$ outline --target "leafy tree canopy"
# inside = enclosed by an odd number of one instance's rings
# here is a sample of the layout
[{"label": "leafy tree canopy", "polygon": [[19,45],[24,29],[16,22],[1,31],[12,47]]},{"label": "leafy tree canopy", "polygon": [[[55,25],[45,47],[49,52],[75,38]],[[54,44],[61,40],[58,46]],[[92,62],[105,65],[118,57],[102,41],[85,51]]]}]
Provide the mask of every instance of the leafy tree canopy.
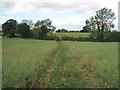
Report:
[{"label": "leafy tree canopy", "polygon": [[2,23],[2,26],[3,32],[5,36],[11,37],[15,37],[15,33],[17,32],[17,27],[16,29],[17,23],[17,21],[12,19],[7,20],[3,25]]}]

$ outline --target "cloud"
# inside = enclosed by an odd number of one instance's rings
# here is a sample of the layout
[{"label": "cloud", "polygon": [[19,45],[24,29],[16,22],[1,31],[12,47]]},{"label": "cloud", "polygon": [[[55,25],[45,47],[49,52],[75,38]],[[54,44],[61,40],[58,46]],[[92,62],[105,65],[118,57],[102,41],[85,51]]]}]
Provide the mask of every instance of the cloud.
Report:
[{"label": "cloud", "polygon": [[120,2],[119,0],[118,7],[118,15],[119,13],[118,20],[118,29],[120,32]]},{"label": "cloud", "polygon": [[81,16],[73,16],[69,18],[64,18],[66,19],[62,18],[58,18],[51,20],[53,21],[53,25],[54,25],[58,28],[62,28],[60,27],[70,30],[81,30],[82,28],[85,24],[86,23],[84,23],[86,19],[89,19],[89,16],[83,16],[85,17]]},{"label": "cloud", "polygon": [[[57,18],[52,17],[54,18],[52,20],[54,25],[59,28],[76,29],[82,29],[82,28],[84,25],[85,20],[89,18],[89,17],[94,15],[96,10],[98,10],[104,7],[110,8],[113,9],[113,13],[114,11],[117,17],[118,17],[118,2],[120,0],[99,0],[101,1],[95,0],[23,0],[25,1],[19,0],[1,0],[0,3],[0,14],[1,16],[5,16],[4,18],[8,19],[11,17],[7,17],[4,15],[10,15],[22,13],[23,15],[24,13],[31,14],[36,14],[40,15],[43,14],[47,14],[49,19],[49,14],[52,13],[63,13],[63,14],[67,12],[77,13],[81,15],[77,16],[72,16],[68,18],[63,18],[62,16]],[[118,18],[117,19],[117,20],[115,21],[116,27],[118,23],[117,23]],[[14,19],[18,19],[17,17],[13,18]]]},{"label": "cloud", "polygon": [[1,10],[1,13],[6,14],[24,13],[36,13],[40,14],[45,13],[63,12],[71,12],[86,13],[91,13],[95,11],[100,7],[101,7],[101,4],[97,3],[99,2],[95,0],[88,0],[90,1],[86,0],[24,0],[24,2],[20,0],[15,0],[7,1],[9,0],[3,1],[4,0],[0,1],[1,2],[0,5],[3,10],[2,12]]}]

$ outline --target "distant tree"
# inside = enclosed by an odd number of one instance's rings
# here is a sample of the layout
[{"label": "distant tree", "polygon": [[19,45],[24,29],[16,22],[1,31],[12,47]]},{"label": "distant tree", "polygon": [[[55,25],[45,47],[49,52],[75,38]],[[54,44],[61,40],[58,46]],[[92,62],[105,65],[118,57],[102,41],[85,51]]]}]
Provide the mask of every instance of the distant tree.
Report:
[{"label": "distant tree", "polygon": [[115,30],[113,31],[112,32],[110,37],[111,41],[120,42],[120,32],[119,32]]},{"label": "distant tree", "polygon": [[60,33],[62,31],[59,29],[55,31],[58,32]]},{"label": "distant tree", "polygon": [[74,32],[72,33],[77,32],[82,32],[82,30],[71,30],[67,32]]},{"label": "distant tree", "polygon": [[68,32],[68,30],[64,29],[59,29],[55,32]]},{"label": "distant tree", "polygon": [[69,31],[65,29],[61,29],[61,32],[67,32]]},{"label": "distant tree", "polygon": [[111,28],[114,28],[114,26],[113,22],[115,18],[115,13],[111,11],[113,10],[111,9],[103,8],[101,9],[97,11],[96,10],[96,15],[92,17],[88,20],[86,20],[86,25],[88,29],[89,27],[89,30],[93,33],[95,33],[91,35],[95,35],[92,37],[95,37],[97,41],[104,41],[105,37],[105,33],[103,32],[107,31],[111,31]]},{"label": "distant tree", "polygon": [[20,37],[24,38],[28,38],[32,37],[31,30],[30,32],[30,27],[31,26],[27,25],[27,23],[21,23],[17,25],[18,32],[20,36]]},{"label": "distant tree", "polygon": [[52,25],[52,21],[50,19],[46,19],[46,20],[37,21],[35,24],[35,28],[41,28],[41,26],[45,26],[48,30],[48,32],[46,32],[52,34],[55,30],[56,28]]},{"label": "distant tree", "polygon": [[12,19],[7,20],[3,25],[2,23],[3,34],[6,36],[14,38],[16,33],[17,33],[17,21]]},{"label": "distant tree", "polygon": [[46,20],[37,21],[35,24],[35,29],[38,30],[39,33],[38,36],[39,39],[45,39],[47,34],[48,33],[52,35],[52,34],[55,30],[56,28],[52,25],[52,21],[50,19],[46,19]]}]

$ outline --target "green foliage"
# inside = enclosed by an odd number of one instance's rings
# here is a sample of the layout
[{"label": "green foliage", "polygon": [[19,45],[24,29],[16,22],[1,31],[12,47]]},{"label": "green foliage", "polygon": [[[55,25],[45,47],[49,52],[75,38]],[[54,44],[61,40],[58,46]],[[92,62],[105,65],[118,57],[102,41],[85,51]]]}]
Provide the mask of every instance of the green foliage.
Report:
[{"label": "green foliage", "polygon": [[18,33],[19,34],[21,38],[28,38],[32,37],[32,33],[31,33],[29,25],[26,24],[28,23],[22,23],[17,25]]},{"label": "green foliage", "polygon": [[2,23],[3,34],[6,36],[14,38],[15,37],[15,33],[17,33],[17,27],[16,29],[17,23],[17,21],[12,19],[7,20],[3,25]]},{"label": "green foliage", "polygon": [[49,30],[46,32],[52,34],[56,28],[52,25],[52,21],[49,19],[45,19],[47,20],[43,20],[39,21],[39,20],[35,23],[34,27],[35,25],[35,28],[39,28],[39,29],[43,26],[44,26]]},{"label": "green foliage", "polygon": [[[111,31],[111,27],[112,29],[114,26],[112,22],[115,18],[115,14],[113,13],[111,9],[109,11],[107,8],[103,8],[98,11],[97,11],[95,16],[90,18],[89,20],[86,20],[86,26],[83,27],[83,30],[79,31],[68,31],[65,29],[59,29],[55,32],[61,32],[59,33],[52,33],[54,32],[56,28],[52,25],[52,21],[49,19],[38,21],[35,24],[33,29],[33,24],[32,20],[23,20],[24,23],[17,24],[17,21],[12,19],[9,20],[2,25],[3,31],[3,36],[14,37],[26,38],[30,38],[42,40],[54,40],[59,41],[63,40],[76,41],[89,41],[110,42],[119,42],[120,40],[120,32],[116,31]],[[83,33],[84,32],[91,32],[91,34],[89,33]],[[81,33],[78,32],[83,32]]]},{"label": "green foliage", "polygon": [[41,26],[40,30],[42,31],[39,31],[39,38],[37,39],[42,39],[42,40],[46,39],[48,31],[48,28],[47,27],[43,25],[44,26]]},{"label": "green foliage", "polygon": [[39,37],[38,38],[40,30],[40,29],[35,28],[31,30],[33,37],[31,38],[35,39],[38,39]]},{"label": "green foliage", "polygon": [[82,28],[84,29],[79,32],[90,32],[90,29],[87,25]]},{"label": "green foliage", "polygon": [[[35,24],[35,29],[39,31],[34,31],[39,33],[36,35],[38,35],[37,38],[38,39],[46,40],[47,39],[47,35],[48,33],[52,35],[52,34],[56,28],[52,25],[52,21],[50,19],[46,19],[46,20],[37,21]],[[33,28],[33,30],[34,30],[34,29]],[[34,34],[35,34],[35,33],[34,32]]]},{"label": "green foliage", "polygon": [[[120,42],[120,32],[119,32],[115,30],[113,31],[107,31],[101,32],[103,31],[95,32],[93,31],[90,36],[91,39],[92,37],[92,41],[106,42]],[[97,33],[97,34],[96,35],[96,33]]]},{"label": "green foliage", "polygon": [[61,33],[59,32],[68,32],[68,30],[64,29],[59,29],[55,32]]},{"label": "green foliage", "polygon": [[97,41],[101,41],[99,42],[103,41],[101,42],[105,41],[105,34],[107,34],[106,31],[111,31],[111,28],[115,28],[114,27],[113,21],[115,20],[115,13],[111,11],[113,10],[111,9],[103,8],[101,9],[97,11],[96,10],[96,15],[92,17],[88,20],[86,20],[85,24],[86,22],[86,26],[84,26],[88,28],[86,29],[90,29],[88,30],[92,32],[90,33],[95,33],[91,35],[95,35],[92,37],[95,37]]}]

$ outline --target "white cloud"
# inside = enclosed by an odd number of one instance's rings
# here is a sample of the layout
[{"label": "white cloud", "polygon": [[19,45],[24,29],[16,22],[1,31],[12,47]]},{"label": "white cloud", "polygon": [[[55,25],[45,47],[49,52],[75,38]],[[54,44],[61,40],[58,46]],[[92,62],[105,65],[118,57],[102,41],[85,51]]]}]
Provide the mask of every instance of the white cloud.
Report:
[{"label": "white cloud", "polygon": [[[82,14],[82,16],[74,16],[69,18],[63,19],[63,17],[55,18],[53,20],[53,24],[57,26],[58,27],[64,28],[64,27],[69,29],[70,28],[77,28],[81,27],[80,30],[84,24],[85,20],[94,14],[96,10],[98,10],[104,7],[106,7],[113,10],[118,18],[118,2],[120,0],[99,0],[101,1],[95,0],[23,0],[25,1],[19,0],[1,0],[0,3],[0,15],[10,15],[20,13],[28,13],[41,14],[46,13],[49,17],[49,13],[54,13],[58,12],[60,13],[69,12],[73,12]],[[118,19],[115,22],[116,26],[118,24],[117,21]],[[3,18],[7,18],[9,17],[5,17]]]},{"label": "white cloud", "polygon": [[117,7],[116,4],[118,0],[99,0],[101,1],[93,0],[23,0],[25,1],[17,0],[13,0],[9,1],[9,0],[4,1],[2,0],[0,5],[3,10],[2,13],[4,14],[8,14],[23,13],[35,13],[42,14],[40,13],[59,12],[67,12],[72,11],[70,12],[86,13],[91,13],[99,9],[99,8],[107,6],[110,7],[114,8]]},{"label": "white cloud", "polygon": [[84,16],[72,16],[74,17],[64,19],[62,18],[57,18],[52,20],[53,22],[53,26],[54,24],[57,28],[61,28],[62,27],[66,29],[73,30],[71,29],[78,30],[82,29],[83,25],[84,27],[84,22],[87,18],[88,19],[90,18],[87,16],[82,17]]}]

